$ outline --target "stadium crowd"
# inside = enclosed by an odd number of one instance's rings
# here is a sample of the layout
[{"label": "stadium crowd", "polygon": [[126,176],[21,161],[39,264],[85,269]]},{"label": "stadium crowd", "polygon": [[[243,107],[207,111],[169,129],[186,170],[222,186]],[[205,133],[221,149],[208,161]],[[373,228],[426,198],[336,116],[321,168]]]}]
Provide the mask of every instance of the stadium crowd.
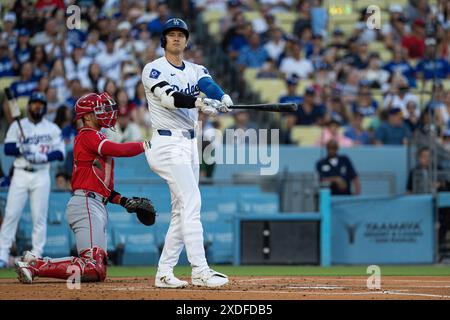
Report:
[{"label": "stadium crowd", "polygon": [[[370,16],[364,8],[350,35],[338,27],[328,32],[329,13],[322,0],[185,0],[179,2],[179,9],[187,19],[201,19],[203,14],[209,11],[222,11],[224,15],[220,22],[221,48],[244,75],[247,68],[258,68],[256,79],[270,78],[284,79],[287,93],[273,92],[281,102],[295,102],[303,105],[296,114],[283,115],[281,128],[283,132],[281,143],[295,143],[291,136],[291,129],[299,125],[323,127],[323,133],[315,144],[324,146],[331,140],[335,140],[343,147],[371,144],[405,144],[414,132],[427,133],[433,123],[442,138],[450,126],[450,91],[446,81],[450,74],[450,1],[409,0],[405,7],[394,3],[388,6],[389,20],[378,29],[371,29],[366,26]],[[159,42],[162,24],[174,14],[165,1],[147,0],[126,1],[122,0],[37,0],[33,1],[17,0],[3,8],[2,25],[0,37],[0,81],[13,80],[10,85],[16,97],[26,97],[35,91],[45,92],[48,102],[47,118],[53,121],[62,129],[69,157],[77,127],[73,114],[73,107],[76,100],[86,92],[105,91],[115,98],[119,107],[119,119],[115,131],[106,133],[114,141],[132,141],[150,137],[150,119],[140,74],[144,64],[164,54]],[[81,7],[81,28],[68,29],[66,9],[71,3]],[[202,48],[205,44],[196,43],[194,34],[185,55],[188,60],[203,64],[204,54]],[[290,33],[283,30],[276,18],[278,12],[296,12],[297,16]],[[236,114],[231,128],[257,128],[259,124],[250,122],[250,117],[244,113]],[[2,96],[1,139],[12,119]],[[387,61],[380,52],[368,50],[373,41],[382,41],[393,57]],[[433,85],[423,100],[419,90],[426,81],[432,81]],[[248,11],[259,11],[258,18],[247,20],[244,13]],[[301,82],[308,82],[304,92],[297,92]],[[249,87],[242,76],[240,80],[243,89]],[[70,165],[63,171],[70,174]],[[218,127],[217,123],[208,126]]]}]

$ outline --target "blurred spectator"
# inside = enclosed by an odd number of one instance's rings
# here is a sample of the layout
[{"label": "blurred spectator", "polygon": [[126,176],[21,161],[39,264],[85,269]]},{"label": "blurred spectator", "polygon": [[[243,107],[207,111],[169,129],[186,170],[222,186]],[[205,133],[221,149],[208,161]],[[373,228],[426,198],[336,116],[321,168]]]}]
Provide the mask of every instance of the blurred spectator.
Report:
[{"label": "blurred spectator", "polygon": [[15,28],[16,24],[16,14],[13,12],[8,12],[4,15],[3,20],[3,26],[2,31],[0,34],[0,40],[6,41],[9,50],[13,50],[16,47],[18,38],[18,32]]},{"label": "blurred spectator", "polygon": [[353,103],[356,99],[359,91],[359,87],[361,78],[361,72],[354,68],[350,68],[341,74],[338,88],[344,103]]},{"label": "blurred spectator", "polygon": [[313,65],[310,60],[303,58],[302,57],[301,49],[299,43],[294,43],[292,48],[293,52],[291,57],[285,57],[281,62],[280,71],[284,73],[286,77],[290,77],[295,75],[301,79],[308,78],[314,71]]},{"label": "blurred spectator", "polygon": [[53,122],[61,129],[65,128],[65,127],[71,123],[72,119],[72,112],[70,108],[64,105],[61,105],[56,111],[56,113],[55,118]]},{"label": "blurred spectator", "polygon": [[148,23],[147,30],[152,34],[160,35],[162,33],[162,29],[165,22],[169,19],[170,19],[169,9],[167,3],[164,1],[160,1],[158,2],[157,11],[157,17]]},{"label": "blurred spectator", "polygon": [[230,132],[233,136],[233,143],[237,145],[248,144],[256,144],[258,141],[257,128],[254,124],[249,121],[249,114],[247,111],[240,109],[233,111],[234,124],[225,130],[225,138],[227,143],[230,143],[229,139]]},{"label": "blurred spectator", "polygon": [[349,113],[347,107],[343,102],[341,98],[337,95],[332,95],[327,104],[327,116],[329,119],[333,119],[339,123],[339,125],[343,126],[347,125],[350,119]]},{"label": "blurred spectator", "polygon": [[391,4],[389,8],[389,22],[382,27],[381,33],[384,41],[388,49],[393,49],[397,43],[400,43],[403,36],[411,32],[410,27],[406,24],[407,20],[403,13],[403,7],[399,4]]},{"label": "blurred spectator", "polygon": [[270,58],[274,61],[278,61],[279,58],[283,52],[285,47],[286,42],[283,39],[283,34],[281,29],[279,28],[274,28],[270,30],[270,38],[269,40],[264,46],[265,49]]},{"label": "blurred spectator", "polygon": [[21,64],[20,73],[20,79],[12,83],[10,87],[15,97],[30,96],[32,92],[36,90],[38,85],[37,79],[33,77],[32,73],[33,71],[31,62],[26,62]]},{"label": "blurred spectator", "polygon": [[48,87],[48,88],[45,92],[47,100],[47,111],[45,115],[45,118],[50,121],[53,122],[55,118],[57,109],[59,108],[60,104],[59,99],[58,101],[57,91],[55,87]]},{"label": "blurred spectator", "polygon": [[373,12],[368,11],[367,8],[364,8],[360,10],[360,16],[359,21],[355,24],[354,29],[353,35],[357,37],[358,39],[363,41],[367,43],[369,43],[377,40],[378,36],[377,31],[377,29],[368,28],[368,19],[372,16]]},{"label": "blurred spectator", "polygon": [[110,79],[107,79],[105,83],[104,88],[100,91],[104,91],[108,93],[111,97],[115,97],[117,93],[118,89],[114,80]]},{"label": "blurred spectator", "polygon": [[361,81],[359,86],[357,98],[352,104],[352,110],[354,114],[359,113],[366,117],[371,117],[376,116],[378,105],[377,101],[373,98],[371,90],[367,81]]},{"label": "blurred spectator", "polygon": [[19,31],[18,36],[19,34],[17,45],[14,50],[14,56],[17,64],[22,64],[30,60],[31,52],[31,46],[29,42],[29,36],[30,34],[28,30],[22,27]]},{"label": "blurred spectator", "polygon": [[307,27],[307,28],[311,28],[310,2],[309,0],[300,0],[298,6],[297,18],[294,24],[293,31],[293,35],[299,37],[303,33],[303,29]]},{"label": "blurred spectator", "polygon": [[0,78],[13,76],[15,75],[14,68],[14,62],[8,49],[7,43],[3,40],[0,40]]},{"label": "blurred spectator", "polygon": [[328,18],[327,8],[323,5],[323,1],[321,0],[313,0],[311,4],[311,8],[310,12],[311,16],[311,23],[312,31],[313,35],[319,35],[326,36],[327,32]]},{"label": "blurred spectator", "polygon": [[389,116],[387,122],[382,122],[376,131],[375,136],[376,141],[374,142],[378,145],[406,145],[411,133],[408,128],[404,122],[402,112],[400,108],[393,108],[389,110]]},{"label": "blurred spectator", "polygon": [[122,78],[121,87],[126,90],[129,100],[133,100],[134,99],[135,89],[138,84],[142,81],[141,77],[138,73],[138,69],[136,65],[134,63],[126,62],[128,63],[124,63],[122,71]]},{"label": "blurred spectator", "polygon": [[403,47],[405,47],[408,51],[408,56],[413,59],[417,58],[421,58],[424,56],[425,48],[425,35],[426,37],[425,28],[425,22],[421,19],[416,19],[413,24],[411,33],[407,34],[402,38],[401,42]]},{"label": "blurred spectator", "polygon": [[89,89],[95,92],[102,92],[105,86],[106,81],[105,77],[102,76],[100,65],[97,63],[93,62],[89,65],[88,70],[87,77],[83,78],[81,83],[83,88]]},{"label": "blurred spectator", "polygon": [[354,113],[353,118],[351,122],[351,125],[346,129],[344,133],[345,137],[351,139],[354,145],[367,145],[371,144],[371,138],[369,134],[363,127],[363,123],[364,115],[358,112]]},{"label": "blurred spectator", "polygon": [[417,97],[413,94],[409,92],[409,86],[404,82],[398,85],[398,88],[393,88],[386,96],[384,100],[384,108],[388,109],[395,108],[399,108],[405,115],[407,111],[406,108],[407,103],[411,101],[415,102],[416,105],[418,105],[419,101]]},{"label": "blurred spectator", "polygon": [[262,42],[266,42],[269,35],[268,32],[274,28],[276,27],[276,25],[275,16],[271,13],[269,11],[269,6],[265,5],[260,5],[259,10],[260,16],[252,20],[252,27],[255,33],[257,33],[261,36]]},{"label": "blurred spectator", "polygon": [[438,125],[443,129],[441,130],[446,130],[450,129],[450,90],[447,90],[444,95],[444,97],[443,104],[438,108],[436,108],[436,116]]},{"label": "blurred spectator", "polygon": [[407,59],[407,50],[399,45],[398,44],[393,46],[393,59],[384,66],[384,69],[389,72],[391,76],[395,73],[399,73],[403,75],[408,81],[409,87],[416,87],[415,69],[411,66]]},{"label": "blurred spectator", "polygon": [[67,81],[64,70],[63,62],[61,59],[57,59],[53,64],[53,65],[51,69],[49,77],[50,77],[50,81],[49,86],[55,88],[57,92],[57,98],[59,102],[64,102],[67,98],[69,94],[68,90],[69,92]]},{"label": "blurred spectator", "polygon": [[369,82],[369,85],[371,88],[382,89],[386,88],[390,76],[388,71],[382,69],[382,62],[378,53],[374,52],[369,55],[368,68],[364,71],[363,75],[363,79]]},{"label": "blurred spectator", "polygon": [[313,87],[306,88],[303,100],[303,104],[299,107],[296,114],[297,116],[297,125],[321,125],[324,121],[326,113],[326,109],[324,105],[318,104],[314,101],[315,95],[315,91]]},{"label": "blurred spectator", "polygon": [[71,184],[70,177],[67,173],[63,172],[58,172],[55,177],[56,186],[56,190],[59,191],[72,191],[71,188]]},{"label": "blurred spectator", "polygon": [[347,47],[345,35],[342,29],[338,26],[333,30],[332,35],[329,43],[329,47],[334,47],[337,49],[346,49]]},{"label": "blurred spectator", "polygon": [[445,59],[436,56],[436,44],[434,39],[430,39],[430,41],[427,40],[427,43],[425,51],[425,57],[419,61],[416,67],[417,77],[420,79],[428,80],[435,79],[445,79],[449,77],[450,73],[450,66],[449,62]]},{"label": "blurred spectator", "polygon": [[33,66],[33,75],[35,78],[39,78],[45,76],[47,77],[50,71],[50,66],[49,62],[47,58],[47,55],[43,46],[34,46],[36,47],[32,47],[31,51],[30,60]]},{"label": "blurred spectator", "polygon": [[406,112],[404,116],[405,120],[405,124],[406,124],[410,132],[414,132],[418,124],[420,116],[420,110],[416,102],[412,101],[409,101],[406,106]]},{"label": "blurred spectator", "polygon": [[261,79],[276,79],[280,77],[280,73],[275,63],[272,59],[268,58],[256,75],[256,78]]},{"label": "blurred spectator", "polygon": [[290,11],[293,1],[291,0],[259,0],[260,5],[266,6],[268,7],[268,11],[273,14],[279,12],[283,12]]},{"label": "blurred spectator", "polygon": [[259,68],[262,66],[269,56],[265,48],[261,44],[260,37],[257,33],[253,33],[249,39],[249,45],[244,47],[240,50],[239,55],[237,61],[241,68],[249,67],[250,68]]},{"label": "blurred spectator", "polygon": [[293,77],[287,78],[286,81],[287,94],[280,97],[279,100],[280,103],[295,103],[300,105],[303,101],[302,97],[297,94],[297,92],[298,78],[294,76]]},{"label": "blurred spectator", "polygon": [[133,54],[134,44],[134,40],[131,36],[131,28],[132,28],[131,24],[127,21],[123,21],[118,24],[117,29],[119,36],[115,41],[114,46],[114,50],[123,50],[124,52],[125,53],[129,55]]},{"label": "blurred spectator", "polygon": [[139,126],[131,120],[130,111],[127,107],[121,106],[119,108],[117,122],[115,127],[115,131],[111,130],[106,130],[106,135],[111,141],[119,143],[126,142],[139,141],[143,139]]},{"label": "blurred spectator", "polygon": [[350,194],[358,195],[361,191],[360,181],[357,173],[350,159],[344,155],[338,155],[339,144],[333,139],[326,144],[327,156],[316,163],[316,170],[319,176],[321,187],[330,187],[332,195],[352,195]]},{"label": "blurred spectator", "polygon": [[[233,25],[233,20],[235,15],[239,13],[241,13],[241,9],[242,3],[238,0],[228,0],[227,2],[227,6],[226,13],[220,22],[220,29],[224,31],[228,31]],[[201,1],[196,1],[196,5],[199,2]],[[219,1],[222,3],[223,5],[223,1]],[[222,11],[224,10],[219,10]]]},{"label": "blurred spectator", "polygon": [[99,39],[100,35],[99,31],[96,29],[94,29],[89,32],[85,46],[85,53],[86,57],[93,59],[95,59],[98,54],[102,52],[106,51],[106,47],[104,43]]},{"label": "blurred spectator", "polygon": [[252,24],[246,21],[242,12],[237,12],[233,19],[233,25],[225,34],[222,43],[222,47],[224,52],[228,53],[229,57],[234,60],[238,57],[240,50],[244,47],[248,45],[248,40],[253,33]]},{"label": "blurred spectator", "polygon": [[78,79],[83,83],[86,83],[88,80],[88,73],[89,67],[91,63],[91,59],[84,55],[84,49],[81,47],[75,47],[70,57],[65,58],[64,63],[65,72],[67,80]]},{"label": "blurred spectator", "polygon": [[77,100],[84,94],[84,91],[81,85],[81,83],[79,79],[74,79],[69,82],[69,86],[70,94],[68,98],[66,99],[65,104],[74,108],[75,105]]},{"label": "blurred spectator", "polygon": [[352,147],[353,143],[351,139],[348,138],[342,134],[339,121],[335,120],[336,119],[331,118],[328,122],[326,126],[322,131],[321,136],[316,142],[316,146],[323,146],[327,145],[329,141],[336,141],[339,146],[346,147]]},{"label": "blurred spectator", "polygon": [[405,9],[406,14],[409,21],[415,21],[418,19],[423,19],[428,16],[430,9],[429,5],[428,0],[409,0],[407,5]]},{"label": "blurred spectator", "polygon": [[127,57],[126,52],[122,49],[114,50],[114,37],[110,36],[105,40],[106,47],[106,51],[102,52],[98,54],[95,60],[100,66],[102,71],[102,74],[109,78],[113,79],[115,81],[120,81],[120,75],[122,63]]},{"label": "blurred spectator", "polygon": [[[368,65],[369,61],[369,59],[368,42],[363,39],[356,40],[354,53],[351,53],[345,57],[344,58],[348,64],[358,69],[366,69]],[[350,42],[354,42],[353,38]]]}]

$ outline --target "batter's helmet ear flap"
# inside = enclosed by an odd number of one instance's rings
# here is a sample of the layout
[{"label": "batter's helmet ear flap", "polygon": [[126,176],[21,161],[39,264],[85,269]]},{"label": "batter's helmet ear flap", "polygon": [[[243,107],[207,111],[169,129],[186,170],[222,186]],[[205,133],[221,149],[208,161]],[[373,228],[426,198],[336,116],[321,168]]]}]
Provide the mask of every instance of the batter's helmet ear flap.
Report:
[{"label": "batter's helmet ear flap", "polygon": [[165,48],[166,44],[166,40],[165,35],[163,32],[160,37],[161,47],[164,48]]}]

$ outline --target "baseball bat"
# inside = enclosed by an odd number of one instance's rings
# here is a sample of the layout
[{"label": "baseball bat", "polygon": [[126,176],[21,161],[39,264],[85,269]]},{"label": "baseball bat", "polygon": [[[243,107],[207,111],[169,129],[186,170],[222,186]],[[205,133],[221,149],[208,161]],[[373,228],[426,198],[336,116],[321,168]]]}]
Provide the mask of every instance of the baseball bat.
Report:
[{"label": "baseball bat", "polygon": [[256,104],[238,105],[234,105],[229,107],[229,108],[234,109],[244,109],[260,111],[277,112],[293,112],[297,111],[298,107],[299,106],[295,103],[271,103],[267,104]]},{"label": "baseball bat", "polygon": [[7,98],[9,104],[9,108],[11,112],[11,114],[14,120],[17,121],[19,128],[22,140],[24,141],[25,139],[25,135],[22,127],[20,121],[20,109],[14,96],[10,88],[5,88],[4,91]]}]

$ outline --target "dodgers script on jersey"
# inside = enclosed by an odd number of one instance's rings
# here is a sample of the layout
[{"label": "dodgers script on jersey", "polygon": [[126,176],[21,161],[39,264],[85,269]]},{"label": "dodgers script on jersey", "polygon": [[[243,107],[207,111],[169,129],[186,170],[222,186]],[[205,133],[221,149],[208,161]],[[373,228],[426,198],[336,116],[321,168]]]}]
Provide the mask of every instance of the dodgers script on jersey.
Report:
[{"label": "dodgers script on jersey", "polygon": [[[20,119],[20,122],[24,132],[25,140],[22,144],[27,151],[31,153],[39,152],[47,154],[54,151],[61,151],[62,154],[65,154],[65,147],[63,139],[62,141],[61,130],[55,124],[45,119],[36,124],[32,123],[28,118]],[[23,156],[18,156],[14,162],[14,167],[19,168],[49,169],[50,165],[48,162],[43,164],[32,164],[26,160]],[[5,139],[5,143],[19,143],[21,140],[19,127],[16,121],[14,121],[9,128]]]},{"label": "dodgers script on jersey", "polygon": [[178,68],[169,63],[164,56],[150,63],[144,67],[142,75],[142,80],[144,84],[147,100],[149,103],[149,109],[151,116],[152,129],[195,129],[198,118],[198,112],[197,108],[188,109],[182,108],[170,110],[162,106],[159,98],[155,96],[151,89],[152,87],[161,82],[165,81],[171,85],[174,90],[180,92],[197,97],[200,93],[198,82],[202,77],[210,77],[209,73],[205,67],[190,62],[184,61],[184,68]]}]

